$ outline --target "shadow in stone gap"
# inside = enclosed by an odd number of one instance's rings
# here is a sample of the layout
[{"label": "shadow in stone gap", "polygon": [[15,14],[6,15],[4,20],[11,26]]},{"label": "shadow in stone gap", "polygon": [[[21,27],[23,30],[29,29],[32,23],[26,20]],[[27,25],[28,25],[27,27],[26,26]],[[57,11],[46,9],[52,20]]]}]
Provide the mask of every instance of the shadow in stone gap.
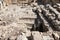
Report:
[{"label": "shadow in stone gap", "polygon": [[44,32],[48,31],[44,28],[43,24],[44,26],[43,22],[44,23],[40,16],[38,11],[37,10],[33,10],[33,12],[37,15],[37,19],[36,17],[35,22],[33,26],[32,27],[31,31],[35,31]]},{"label": "shadow in stone gap", "polygon": [[[43,16],[46,21],[47,21],[49,25],[52,29],[52,30],[56,31],[60,31],[60,30],[56,28],[58,26],[55,25],[56,23],[52,21],[54,20],[50,19],[47,15],[46,17],[46,12],[44,11],[42,11]],[[56,17],[55,20],[57,19],[57,15],[55,14]]]}]

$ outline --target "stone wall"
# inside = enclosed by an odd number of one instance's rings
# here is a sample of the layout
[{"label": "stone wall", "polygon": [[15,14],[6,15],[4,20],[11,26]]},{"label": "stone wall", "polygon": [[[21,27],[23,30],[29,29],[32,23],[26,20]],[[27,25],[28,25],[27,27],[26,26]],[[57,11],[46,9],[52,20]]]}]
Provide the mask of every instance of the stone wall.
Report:
[{"label": "stone wall", "polygon": [[23,3],[29,3],[33,0],[4,0],[4,1],[6,5],[15,4],[23,4],[21,3],[25,4]]},{"label": "stone wall", "polygon": [[11,4],[11,0],[4,0],[4,4],[7,5]]},{"label": "stone wall", "polygon": [[4,1],[6,5],[15,4],[23,4],[32,3],[30,2],[35,1],[33,2],[37,1],[37,3],[42,4],[40,3],[45,4],[53,4],[60,3],[60,0],[5,0]]},{"label": "stone wall", "polygon": [[53,4],[58,3],[60,3],[60,0],[42,0],[43,5],[44,4],[48,4],[48,3],[52,4],[53,2]]}]

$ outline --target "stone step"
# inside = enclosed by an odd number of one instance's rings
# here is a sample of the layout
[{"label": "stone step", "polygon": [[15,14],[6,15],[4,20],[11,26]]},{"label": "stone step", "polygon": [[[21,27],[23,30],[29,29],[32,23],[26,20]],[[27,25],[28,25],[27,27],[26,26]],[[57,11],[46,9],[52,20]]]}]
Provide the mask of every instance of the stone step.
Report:
[{"label": "stone step", "polygon": [[18,23],[23,23],[34,24],[34,19],[33,21],[31,20],[19,20]]}]

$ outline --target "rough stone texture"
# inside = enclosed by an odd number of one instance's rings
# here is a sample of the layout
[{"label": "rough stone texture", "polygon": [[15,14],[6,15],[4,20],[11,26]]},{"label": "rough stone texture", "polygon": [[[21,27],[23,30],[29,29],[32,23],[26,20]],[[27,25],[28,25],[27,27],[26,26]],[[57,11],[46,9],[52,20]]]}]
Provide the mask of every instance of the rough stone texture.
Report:
[{"label": "rough stone texture", "polygon": [[53,34],[52,34],[55,40],[60,40],[60,32],[53,32]]},{"label": "rough stone texture", "polygon": [[53,38],[51,33],[47,32],[49,33],[43,33],[41,34],[43,38],[43,40],[54,40],[54,38]]},{"label": "rough stone texture", "polygon": [[53,4],[60,3],[60,0],[42,0],[42,3],[45,4],[50,4],[48,3]]},{"label": "rough stone texture", "polygon": [[43,36],[43,40],[54,40],[54,39],[48,36]]},{"label": "rough stone texture", "polygon": [[38,31],[36,31],[32,32],[32,34],[33,40],[42,40],[42,36],[41,35]]},{"label": "rough stone texture", "polygon": [[5,0],[3,1],[7,4],[5,5],[17,4],[21,4],[30,3],[34,0]]},{"label": "rough stone texture", "polygon": [[[17,36],[20,35],[21,32],[24,32],[27,38],[28,36],[30,36],[31,34],[30,30],[28,31],[28,29],[29,27],[33,27],[31,25],[33,25],[34,24],[34,21],[36,17],[35,13],[32,11],[32,7],[29,6],[26,8],[26,7],[22,8],[16,5],[11,5],[7,7],[8,8],[1,12],[0,14],[0,34],[1,34],[1,36],[0,37],[1,37],[1,40],[2,40],[2,38],[5,40],[8,40],[8,38],[11,40],[13,39],[13,36],[15,40]],[[12,8],[12,6],[14,7]],[[28,24],[30,25],[28,26]],[[2,35],[3,37],[1,37]],[[30,8],[28,9],[28,8]],[[18,39],[18,40],[20,40]],[[1,13],[2,13],[2,14]],[[30,29],[31,29],[31,28]],[[30,33],[30,34],[29,34]],[[25,40],[25,39],[24,40]]]},{"label": "rough stone texture", "polygon": [[17,38],[17,40],[28,40],[24,34],[22,32],[22,35],[19,35]]},{"label": "rough stone texture", "polygon": [[[6,4],[9,6],[5,6],[1,11],[0,9],[0,40],[60,40],[60,3],[57,3],[58,0],[57,1],[55,0],[56,1],[52,0],[34,0],[34,2],[30,4],[31,3],[26,4],[18,5],[16,3],[17,0],[11,0],[13,1],[9,0],[8,1],[7,0],[5,1],[10,2]],[[10,3],[13,3],[11,6]],[[27,0],[23,1],[24,2]],[[29,2],[32,0],[28,1]],[[21,0],[20,1],[21,3]],[[28,5],[29,4],[31,5]]]}]

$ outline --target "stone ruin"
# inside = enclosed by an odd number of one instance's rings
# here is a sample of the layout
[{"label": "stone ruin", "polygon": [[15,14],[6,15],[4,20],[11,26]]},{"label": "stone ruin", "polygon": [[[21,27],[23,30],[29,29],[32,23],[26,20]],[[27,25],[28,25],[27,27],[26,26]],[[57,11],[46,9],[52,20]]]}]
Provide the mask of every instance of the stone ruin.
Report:
[{"label": "stone ruin", "polygon": [[4,0],[2,4],[5,6],[1,11],[0,9],[0,40],[60,40],[60,0]]}]

